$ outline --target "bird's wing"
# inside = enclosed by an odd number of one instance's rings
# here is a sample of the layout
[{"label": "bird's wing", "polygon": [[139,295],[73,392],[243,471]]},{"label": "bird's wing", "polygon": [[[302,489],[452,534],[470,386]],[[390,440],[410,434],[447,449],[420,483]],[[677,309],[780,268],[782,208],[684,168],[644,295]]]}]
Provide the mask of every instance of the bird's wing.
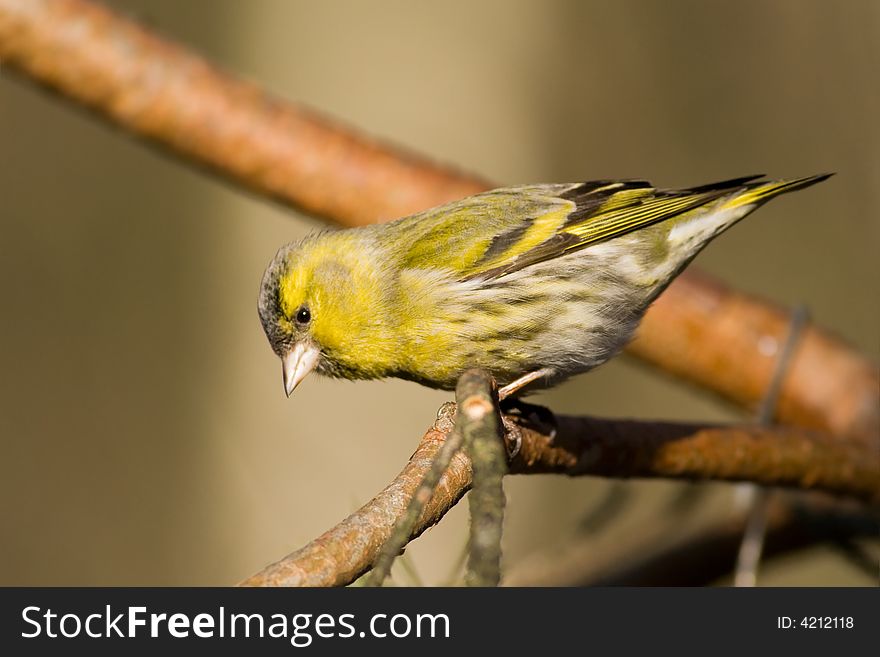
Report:
[{"label": "bird's wing", "polygon": [[478,278],[493,279],[674,217],[731,194],[759,176],[750,176],[685,190],[657,190],[646,181],[634,180],[615,181],[605,180],[575,184],[539,185],[495,190],[459,201],[398,222],[395,238],[398,244],[408,244],[402,265],[417,268],[434,267],[451,269],[463,280]]}]

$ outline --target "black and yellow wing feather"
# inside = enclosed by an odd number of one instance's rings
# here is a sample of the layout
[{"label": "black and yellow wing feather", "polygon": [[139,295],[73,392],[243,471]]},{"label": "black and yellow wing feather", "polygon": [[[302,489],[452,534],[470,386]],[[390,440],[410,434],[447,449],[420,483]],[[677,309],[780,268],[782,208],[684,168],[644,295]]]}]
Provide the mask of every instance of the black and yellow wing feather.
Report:
[{"label": "black and yellow wing feather", "polygon": [[781,193],[805,187],[829,176],[823,175],[785,181],[757,181],[763,176],[748,176],[681,190],[660,190],[643,180],[603,180],[572,184],[537,185],[493,190],[398,221],[386,235],[398,245],[407,244],[402,263],[404,267],[452,269],[461,280],[498,278],[522,269],[680,216],[718,201],[726,206],[756,205]]}]

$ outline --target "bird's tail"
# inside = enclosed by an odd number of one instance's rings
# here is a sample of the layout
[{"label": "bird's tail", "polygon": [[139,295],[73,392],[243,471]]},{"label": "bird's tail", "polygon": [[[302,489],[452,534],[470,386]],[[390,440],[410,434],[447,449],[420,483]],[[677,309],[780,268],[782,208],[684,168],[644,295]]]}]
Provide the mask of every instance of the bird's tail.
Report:
[{"label": "bird's tail", "polygon": [[756,182],[748,184],[742,192],[733,196],[724,206],[725,210],[748,205],[757,205],[781,194],[805,188],[829,178],[834,173],[827,173],[789,180]]}]

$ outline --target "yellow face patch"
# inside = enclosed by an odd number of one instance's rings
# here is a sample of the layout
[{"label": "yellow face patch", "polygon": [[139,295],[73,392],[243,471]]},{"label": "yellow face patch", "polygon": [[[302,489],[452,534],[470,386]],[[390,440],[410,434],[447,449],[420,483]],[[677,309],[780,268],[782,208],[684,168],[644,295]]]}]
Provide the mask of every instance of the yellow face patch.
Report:
[{"label": "yellow face patch", "polygon": [[313,297],[321,295],[322,280],[321,272],[332,268],[327,264],[339,261],[339,255],[344,255],[344,251],[325,244],[317,244],[297,252],[289,257],[286,270],[279,280],[279,300],[282,311],[286,318],[291,319],[301,306],[315,303]]},{"label": "yellow face patch", "polygon": [[302,269],[294,268],[283,275],[279,282],[279,299],[282,312],[285,318],[289,320],[293,317],[299,307],[304,304],[307,285]]}]

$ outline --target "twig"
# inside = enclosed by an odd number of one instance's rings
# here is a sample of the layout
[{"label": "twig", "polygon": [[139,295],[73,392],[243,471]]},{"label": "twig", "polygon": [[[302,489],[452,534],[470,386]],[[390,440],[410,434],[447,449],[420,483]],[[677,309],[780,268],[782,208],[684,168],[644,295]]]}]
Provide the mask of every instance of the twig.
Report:
[{"label": "twig", "polygon": [[[387,542],[396,524],[405,512],[452,430],[454,405],[447,404],[442,407],[434,424],[423,437],[418,447],[400,474],[373,499],[343,521],[302,548],[266,568],[244,582],[243,586],[339,586],[351,583],[370,568],[376,559],[382,546]],[[457,453],[441,478],[424,509],[410,538],[414,538],[437,522],[469,489],[471,480],[470,463],[461,451]]]},{"label": "twig", "polygon": [[[529,426],[521,426],[522,442],[519,453],[511,462],[511,472],[525,474],[556,472],[571,475],[596,475],[616,477],[660,477],[696,480],[754,481],[765,484],[819,490],[880,502],[880,463],[876,458],[876,446],[857,439],[842,439],[793,428],[768,429],[748,426],[716,427],[565,417],[558,417],[555,437]],[[370,568],[427,473],[452,427],[449,406],[425,436],[401,474],[367,505],[312,542],[245,581],[247,586],[331,586],[348,584]],[[410,541],[433,525],[458,501],[471,485],[471,464],[460,451],[453,458],[412,531]],[[508,416],[509,421],[522,423],[522,418]]]},{"label": "twig", "polygon": [[406,553],[400,554],[399,562],[400,566],[408,576],[412,586],[419,587],[424,587],[425,583],[418,571],[415,565]]},{"label": "twig", "polygon": [[[0,63],[97,112],[107,120],[180,156],[185,161],[206,167],[253,191],[349,226],[400,216],[486,189],[492,185],[367,138],[314,113],[278,99],[212,67],[197,55],[108,10],[83,0],[0,0]],[[767,348],[781,343],[789,325],[787,313],[766,302],[734,291],[692,271],[678,278],[650,309],[629,352],[656,366],[750,408],[760,401],[771,377],[773,359]],[[880,405],[876,404],[880,380],[876,366],[845,343],[813,327],[805,332],[781,391],[778,417],[781,422],[871,440],[880,435]]]},{"label": "twig", "polygon": [[366,582],[367,586],[382,586],[391,569],[394,561],[414,534],[417,523],[431,499],[437,486],[450,464],[453,458],[461,449],[464,439],[460,418],[460,414],[455,414],[455,404],[445,404],[438,413],[438,419],[454,415],[456,419],[453,427],[410,500],[402,517],[397,521],[391,534],[381,547],[372,570]]},{"label": "twig", "polygon": [[755,421],[762,426],[773,426],[776,417],[782,385],[789,367],[797,345],[809,321],[809,313],[806,305],[798,305],[792,310],[787,333],[779,351],[771,378],[757,411]]},{"label": "twig", "polygon": [[[766,514],[771,494],[767,489],[753,484],[744,484],[750,508],[741,545],[737,557],[734,579],[734,585],[740,587],[754,587],[757,582],[757,572],[761,557],[766,529]],[[789,332],[778,357],[776,367],[768,389],[758,410],[756,421],[760,426],[772,426],[778,402],[779,392],[795,346],[808,319],[807,307],[800,305],[792,313]]]},{"label": "twig", "polygon": [[471,519],[468,563],[464,582],[469,586],[497,586],[500,580],[501,545],[505,500],[502,480],[507,471],[507,456],[502,440],[502,426],[494,380],[485,372],[478,370],[468,370],[458,379],[457,396],[461,416],[465,420],[462,425],[465,449],[472,462],[473,488],[469,497]]},{"label": "twig", "polygon": [[440,586],[451,587],[456,585],[460,580],[460,575],[464,567],[469,556],[468,542],[465,542],[457,554],[446,576],[441,581]]},{"label": "twig", "polygon": [[767,528],[767,509],[771,499],[771,495],[768,489],[750,483],[742,485],[748,487],[750,498],[748,511],[739,550],[737,553],[733,584],[737,587],[754,587],[757,583],[757,574],[763,551]]}]

